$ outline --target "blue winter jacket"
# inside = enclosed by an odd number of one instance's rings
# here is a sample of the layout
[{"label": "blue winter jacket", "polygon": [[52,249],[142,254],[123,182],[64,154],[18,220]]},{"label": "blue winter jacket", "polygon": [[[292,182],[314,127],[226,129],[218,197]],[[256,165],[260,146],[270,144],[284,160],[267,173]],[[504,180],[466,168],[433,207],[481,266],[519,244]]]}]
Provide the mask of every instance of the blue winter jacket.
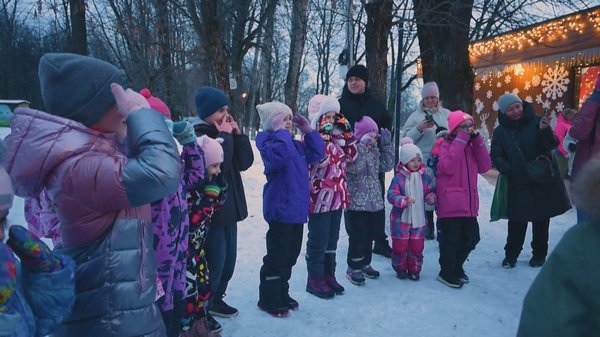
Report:
[{"label": "blue winter jacket", "polygon": [[318,132],[314,131],[304,135],[304,142],[294,140],[288,130],[283,129],[275,131],[267,131],[259,132],[256,137],[256,145],[260,152],[265,168],[264,174],[268,178],[263,190],[263,215],[267,222],[275,221],[293,224],[302,224],[307,221],[309,206],[309,181],[308,164],[313,164],[324,158],[325,145]]}]

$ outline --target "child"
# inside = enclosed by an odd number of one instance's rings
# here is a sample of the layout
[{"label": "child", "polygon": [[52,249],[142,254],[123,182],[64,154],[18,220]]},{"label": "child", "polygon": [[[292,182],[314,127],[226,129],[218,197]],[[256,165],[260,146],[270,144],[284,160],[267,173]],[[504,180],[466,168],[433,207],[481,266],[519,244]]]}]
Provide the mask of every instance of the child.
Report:
[{"label": "child", "polygon": [[[186,297],[185,312],[183,318],[183,328],[182,337],[193,336],[214,336],[213,333],[217,333],[223,329],[216,320],[211,325],[208,321],[207,305],[211,295],[209,280],[209,271],[205,253],[205,246],[207,234],[209,230],[208,225],[212,216],[221,208],[226,198],[226,190],[227,186],[224,177],[220,174],[220,166],[224,159],[221,138],[213,139],[207,136],[203,136],[194,141],[200,147],[203,154],[206,173],[201,186],[196,185],[190,189],[190,195],[188,200],[190,225],[189,242],[187,256],[187,272],[185,293]],[[194,162],[190,156],[184,155],[187,163]],[[184,154],[187,149],[184,145]],[[177,129],[177,122],[174,129]]]},{"label": "child", "polygon": [[227,289],[228,283],[232,277],[235,267],[237,248],[237,222],[246,218],[248,214],[243,184],[240,172],[248,169],[252,164],[254,159],[251,145],[248,136],[243,134],[235,121],[228,111],[229,101],[225,93],[218,89],[210,87],[201,87],[196,91],[195,98],[196,113],[200,119],[200,124],[195,125],[196,136],[206,135],[213,139],[222,138],[223,142],[224,160],[221,167],[221,173],[228,187],[228,196],[220,211],[216,212],[210,221],[209,227],[212,229],[207,233],[206,244],[206,257],[211,274],[210,283],[210,288],[213,294],[210,301],[208,321],[211,326],[211,330],[216,331],[219,327],[212,314],[222,317],[233,317],[238,314],[238,310],[224,302],[223,298]]},{"label": "child", "polygon": [[425,203],[431,205],[435,204],[435,195],[432,189],[432,179],[425,171],[425,167],[423,163],[423,156],[420,150],[413,142],[411,138],[405,137],[402,141],[400,153],[400,161],[397,167],[396,175],[393,179],[387,193],[387,199],[393,207],[390,214],[390,231],[392,239],[392,266],[399,279],[409,279],[415,281],[419,281],[423,260],[424,240],[428,230],[425,212]]},{"label": "child", "polygon": [[[298,308],[298,302],[289,296],[289,281],[292,269],[296,262],[301,250],[303,231],[303,225],[307,220],[309,205],[309,184],[308,165],[315,163],[324,158],[324,145],[318,132],[312,129],[308,120],[299,115],[292,116],[292,110],[286,105],[279,102],[270,102],[256,106],[258,111],[264,131],[259,132],[256,137],[256,145],[259,150],[264,164],[267,181],[263,191],[263,215],[269,226],[266,236],[267,252],[263,259],[263,265],[260,271],[260,280],[258,308],[276,317],[287,317],[289,309],[294,310]],[[304,136],[304,142],[294,140],[292,136],[292,121]]]},{"label": "child", "polygon": [[[52,333],[61,322],[70,314],[75,298],[74,261],[66,255],[53,253],[48,246],[23,227],[15,225],[10,227],[8,244],[3,243],[4,235],[4,225],[0,222],[0,336],[23,337],[45,336]],[[14,253],[19,257],[20,262],[14,258]]]},{"label": "child", "polygon": [[384,209],[383,191],[378,178],[379,172],[386,172],[392,169],[394,157],[391,141],[391,133],[386,129],[379,130],[377,125],[369,116],[365,116],[355,123],[354,130],[355,138],[360,141],[357,145],[358,154],[355,160],[347,164],[348,180],[348,188],[350,196],[350,204],[345,213],[345,223],[349,238],[349,242],[347,258],[348,267],[346,276],[354,285],[365,285],[365,276],[371,278],[378,278],[380,274],[370,265],[372,256],[371,245],[373,238],[373,230],[372,221],[373,213]]},{"label": "child", "polygon": [[333,97],[318,95],[313,97],[309,103],[309,116],[311,120],[312,127],[319,132],[325,143],[325,157],[317,163],[309,165],[310,179],[310,201],[306,255],[308,274],[306,291],[320,298],[330,298],[337,294],[342,294],[345,289],[337,281],[335,275],[337,241],[339,237],[342,210],[348,207],[349,199],[346,176],[346,162],[354,160],[357,153],[355,142],[352,136],[350,125],[340,111],[339,102]]},{"label": "child", "polygon": [[[76,298],[72,313],[56,331],[55,336],[83,336],[134,335],[165,336],[165,328],[155,301],[157,293],[157,270],[151,232],[150,204],[177,190],[180,180],[180,160],[175,143],[160,113],[149,109],[148,102],[137,92],[122,88],[124,72],[110,64],[90,57],[72,54],[49,53],[42,56],[39,66],[40,89],[48,113],[29,109],[17,109],[12,119],[11,132],[5,139],[8,147],[7,170],[13,181],[16,195],[36,198],[44,188],[51,199],[60,224],[62,247],[56,251],[69,256],[75,260]],[[119,150],[118,142],[128,137],[129,157]]]},{"label": "child", "polygon": [[474,131],[474,121],[471,116],[461,111],[454,111],[449,114],[448,119],[449,130],[445,140],[439,144],[439,157],[436,173],[436,191],[438,224],[442,237],[440,241],[440,254],[439,261],[441,270],[437,279],[449,287],[460,288],[464,283],[468,283],[469,279],[464,270],[463,265],[469,254],[480,240],[479,227],[477,220],[479,201],[477,184],[478,174],[487,172],[491,167],[491,160],[483,137]]}]

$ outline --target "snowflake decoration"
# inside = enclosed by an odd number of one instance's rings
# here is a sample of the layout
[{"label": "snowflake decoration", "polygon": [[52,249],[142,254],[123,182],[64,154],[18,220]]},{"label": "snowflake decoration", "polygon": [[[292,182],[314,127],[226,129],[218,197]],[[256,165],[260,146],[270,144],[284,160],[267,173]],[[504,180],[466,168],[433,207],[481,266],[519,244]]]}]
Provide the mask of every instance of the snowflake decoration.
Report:
[{"label": "snowflake decoration", "polygon": [[526,98],[525,96],[525,101],[529,103],[533,103],[533,99],[532,96],[527,96]]},{"label": "snowflake decoration", "polygon": [[476,112],[478,114],[480,114],[481,110],[482,112],[485,106],[483,102],[478,98],[477,98],[475,102]]},{"label": "snowflake decoration", "polygon": [[497,78],[502,78],[503,76],[503,72],[499,71],[497,74]]},{"label": "snowflake decoration", "polygon": [[486,97],[489,99],[491,99],[493,94],[491,90],[488,90],[486,93]]},{"label": "snowflake decoration", "polygon": [[497,101],[494,101],[493,106],[492,104],[492,108],[494,111],[498,111],[499,107],[499,105]]},{"label": "snowflake decoration", "polygon": [[542,96],[543,95],[539,94],[536,97],[535,102],[539,104],[542,104],[543,103]]},{"label": "snowflake decoration", "polygon": [[530,89],[531,87],[531,83],[528,81],[526,81],[524,86],[524,90],[526,90],[526,91]]},{"label": "snowflake decoration", "polygon": [[565,70],[564,66],[557,66],[553,68],[548,68],[548,71],[543,75],[544,79],[542,83],[543,88],[542,89],[543,93],[545,93],[547,98],[554,100],[558,97],[562,97],[564,92],[567,90],[567,85],[570,81],[568,77],[569,74],[567,70]]},{"label": "snowflake decoration", "polygon": [[525,71],[525,70],[522,64],[518,64],[514,66],[514,70],[513,72],[515,76],[520,76],[524,75]]},{"label": "snowflake decoration", "polygon": [[496,86],[499,88],[502,87],[502,83],[499,81],[498,81]]},{"label": "snowflake decoration", "polygon": [[511,77],[510,75],[506,75],[504,79],[504,81],[507,85],[508,84],[510,83],[512,78]]},{"label": "snowflake decoration", "polygon": [[563,102],[559,102],[558,104],[557,102],[556,109],[558,112],[562,112],[564,110],[564,106]]},{"label": "snowflake decoration", "polygon": [[514,95],[518,95],[520,92],[521,91],[517,88],[514,88],[512,91],[512,92]]},{"label": "snowflake decoration", "polygon": [[532,83],[530,83],[534,86],[532,87],[538,87],[540,85],[541,81],[541,79],[539,75],[534,75],[532,78]]},{"label": "snowflake decoration", "polygon": [[550,109],[551,105],[550,99],[549,101],[548,99],[542,103],[542,108],[545,109]]},{"label": "snowflake decoration", "polygon": [[485,75],[483,75],[482,78],[482,82],[485,82],[483,83],[487,82],[488,78],[487,74]]},{"label": "snowflake decoration", "polygon": [[477,91],[479,91],[481,88],[481,86],[479,82],[478,81],[475,85],[474,89]]}]

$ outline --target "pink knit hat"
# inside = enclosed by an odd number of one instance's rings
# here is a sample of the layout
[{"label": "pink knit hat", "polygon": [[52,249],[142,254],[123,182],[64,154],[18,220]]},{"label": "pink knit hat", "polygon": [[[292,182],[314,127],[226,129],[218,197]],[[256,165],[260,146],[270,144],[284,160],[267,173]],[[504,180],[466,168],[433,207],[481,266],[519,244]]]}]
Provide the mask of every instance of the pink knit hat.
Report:
[{"label": "pink knit hat", "polygon": [[164,115],[167,119],[171,120],[172,119],[170,110],[166,104],[160,99],[156,97],[152,96],[152,94],[149,89],[145,88],[140,91],[141,95],[145,97],[149,104],[151,109],[155,110],[159,112]]},{"label": "pink knit hat", "polygon": [[378,127],[375,121],[371,118],[367,116],[364,116],[354,124],[354,131],[355,139],[359,140],[366,134],[370,132],[377,132],[378,134],[379,130]]},{"label": "pink knit hat", "polygon": [[224,160],[224,155],[222,146],[223,140],[222,138],[218,138],[214,139],[204,135],[197,138],[197,141],[204,153],[205,162],[205,166],[207,167],[216,163],[222,163]]},{"label": "pink knit hat", "polygon": [[460,110],[456,110],[458,111],[452,111],[448,116],[448,120],[449,132],[452,133],[463,121],[468,120],[474,121],[472,116],[471,116]]},{"label": "pink knit hat", "polygon": [[437,85],[436,82],[429,82],[425,84],[421,90],[421,96],[422,98],[429,97],[438,97],[439,99],[439,90]]}]

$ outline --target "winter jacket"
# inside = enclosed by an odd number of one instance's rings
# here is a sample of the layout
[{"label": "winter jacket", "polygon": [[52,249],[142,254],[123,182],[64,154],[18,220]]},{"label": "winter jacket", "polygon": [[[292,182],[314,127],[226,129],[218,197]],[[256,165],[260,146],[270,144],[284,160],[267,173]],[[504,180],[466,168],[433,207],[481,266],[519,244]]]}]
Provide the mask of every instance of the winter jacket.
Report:
[{"label": "winter jacket", "polygon": [[61,223],[61,235],[64,247],[56,251],[72,257],[76,264],[77,297],[71,315],[56,332],[56,336],[134,336],[141,335],[160,336],[164,334],[164,327],[158,308],[155,304],[157,279],[156,260],[152,244],[149,203],[175,191],[179,183],[179,156],[174,142],[160,114],[152,110],[142,109],[131,113],[127,120],[131,158],[127,157],[118,150],[115,136],[90,129],[77,122],[31,109],[18,109],[13,117],[12,132],[6,139],[8,147],[7,169],[14,183],[17,195],[35,197],[45,188],[55,207],[56,214]]},{"label": "winter jacket", "polygon": [[282,129],[275,131],[263,131],[258,133],[256,137],[256,145],[260,152],[264,165],[267,182],[263,190],[263,213],[265,220],[269,223],[273,221],[292,224],[306,224],[309,209],[310,193],[308,169],[308,165],[316,163],[325,157],[325,146],[318,132],[314,130],[304,135],[304,142],[294,140],[289,131]]},{"label": "winter jacket", "polygon": [[340,108],[340,112],[346,117],[350,124],[354,127],[355,122],[364,116],[370,116],[377,124],[381,128],[391,129],[392,125],[391,117],[382,103],[373,95],[369,89],[366,89],[364,93],[356,95],[350,92],[346,84],[343,89],[341,97],[339,98]]},{"label": "winter jacket", "polygon": [[571,126],[571,122],[564,119],[563,115],[562,114],[557,117],[556,126],[554,130],[555,135],[558,139],[559,143],[557,148],[560,153],[563,157],[568,157],[568,153],[564,147],[563,146],[563,141],[565,137]]},{"label": "winter jacket", "polygon": [[357,154],[356,143],[355,141],[342,147],[336,143],[336,139],[332,137],[330,140],[325,142],[325,158],[316,163],[309,165],[310,187],[310,206],[309,210],[310,214],[328,212],[347,208],[350,200],[347,185],[346,163],[355,159]]},{"label": "winter jacket", "polygon": [[437,214],[438,218],[465,217],[478,217],[479,201],[477,182],[479,173],[486,173],[491,167],[491,160],[485,144],[484,138],[480,135],[471,138],[468,133],[460,131],[452,141],[447,139],[440,144],[440,154],[436,172],[436,184]]},{"label": "winter jacket", "polygon": [[[392,205],[392,209],[390,213],[390,223],[391,233],[393,238],[399,238],[400,236],[401,220],[404,210],[408,205],[408,199],[405,187],[406,181],[412,172],[401,164],[398,165],[397,173],[394,177],[387,192],[387,200]],[[425,198],[434,191],[432,184],[432,178],[425,172],[425,166],[422,166],[419,172],[421,174],[423,189],[423,195]],[[425,200],[417,200],[417,202],[421,202],[425,204]]]},{"label": "winter jacket", "polygon": [[598,93],[593,93],[586,101],[580,110],[573,119],[571,128],[569,131],[569,135],[578,141],[576,155],[574,159],[572,174],[572,178],[576,178],[578,173],[591,157],[600,152],[600,92]]},{"label": "winter jacket", "polygon": [[44,188],[40,193],[37,198],[26,198],[24,201],[24,216],[28,225],[28,229],[39,237],[51,238],[54,247],[62,246],[62,239],[60,233],[60,222],[58,218],[53,204],[46,190]]},{"label": "winter jacket", "polygon": [[152,219],[154,239],[154,249],[156,254],[158,273],[165,294],[158,300],[162,311],[168,311],[174,308],[173,304],[183,300],[185,291],[186,261],[188,244],[189,222],[186,194],[188,190],[201,185],[204,175],[204,163],[202,149],[196,141],[191,143],[183,145],[181,157],[181,180],[177,191],[164,197],[160,200],[152,203]]},{"label": "winter jacket", "polygon": [[215,126],[202,123],[195,126],[196,136],[206,135],[212,138],[221,138],[225,141],[221,144],[224,152],[224,161],[221,166],[221,175],[225,176],[228,187],[228,196],[221,210],[213,215],[210,226],[222,226],[231,224],[245,219],[248,215],[247,205],[245,195],[244,188],[240,172],[250,168],[254,160],[254,154],[248,136],[243,134],[237,135],[224,132],[218,132]]},{"label": "winter jacket", "polygon": [[[564,213],[571,207],[566,195],[565,187],[558,173],[550,183],[543,184],[536,184],[530,181],[526,172],[526,161],[535,159],[542,154],[551,159],[551,151],[559,144],[550,127],[542,130],[539,129],[539,122],[542,117],[536,116],[531,105],[523,101],[524,114],[519,120],[511,120],[504,114],[498,114],[499,125],[494,131],[491,146],[490,155],[495,168],[508,178],[508,219],[515,221],[531,221],[544,220]],[[558,172],[558,167],[553,160],[553,169]]]},{"label": "winter jacket", "polygon": [[[431,109],[425,108],[421,102],[418,109],[411,114],[403,126],[402,131],[403,136],[409,137],[413,140],[414,144],[418,146],[423,155],[423,161],[425,164],[431,155],[431,151],[437,138],[436,135],[436,128],[441,127],[448,129],[448,124],[447,119],[450,111],[440,106],[439,108]],[[437,126],[425,129],[421,133],[417,128],[418,124],[426,118],[426,113],[431,115],[434,121]]]},{"label": "winter jacket", "polygon": [[8,212],[12,206],[14,194],[11,181],[9,176],[5,169],[3,164],[6,151],[6,146],[3,140],[0,138],[0,220],[3,214]]},{"label": "winter jacket", "polygon": [[374,146],[369,149],[364,145],[360,143],[357,144],[358,155],[354,161],[347,164],[348,186],[350,197],[350,204],[348,210],[374,212],[384,209],[383,193],[379,178],[379,173],[388,172],[393,168],[394,162],[394,156],[392,143],[388,141],[380,146]]},{"label": "winter jacket", "polygon": [[72,259],[67,256],[56,254],[54,255],[60,259],[62,267],[51,272],[39,272],[28,269],[15,260],[16,280],[16,288],[7,303],[8,310],[0,313],[0,336],[7,337],[39,337],[51,334],[64,319],[70,315],[75,298],[75,277],[74,273],[75,265]]}]

